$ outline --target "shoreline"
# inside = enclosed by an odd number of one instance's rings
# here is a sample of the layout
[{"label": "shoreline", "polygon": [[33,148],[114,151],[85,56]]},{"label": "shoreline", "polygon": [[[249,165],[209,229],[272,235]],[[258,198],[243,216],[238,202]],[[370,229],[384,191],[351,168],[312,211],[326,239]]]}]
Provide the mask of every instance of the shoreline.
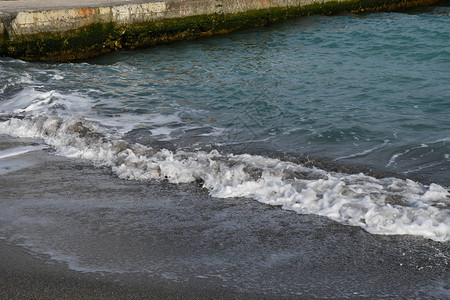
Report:
[{"label": "shoreline", "polygon": [[141,278],[135,275],[117,275],[105,273],[84,273],[71,270],[63,263],[55,261],[43,255],[38,256],[19,246],[11,245],[0,239],[0,297],[4,299],[129,299],[251,299],[278,299],[273,295],[261,295],[238,293],[212,285],[194,285],[170,283],[159,280],[145,280],[145,276]]},{"label": "shoreline", "polygon": [[201,0],[163,0],[149,1],[135,0],[127,3],[117,0],[107,6],[104,0],[99,0],[90,4],[84,2],[69,8],[66,2],[59,0],[47,0],[43,5],[44,9],[37,9],[37,4],[31,4],[29,9],[20,1],[0,1],[0,57],[10,57],[33,61],[52,61],[63,62],[83,60],[118,50],[144,48],[159,44],[198,38],[204,36],[229,33],[238,29],[265,25],[284,19],[315,14],[331,15],[344,12],[390,11],[430,5],[438,2],[438,0],[352,0],[327,1],[293,0],[288,1],[280,0],[259,1],[253,0],[242,1],[238,0],[225,1]]},{"label": "shoreline", "polygon": [[[57,156],[44,149],[15,156],[11,159],[27,162],[27,167],[0,176],[1,199],[0,228],[0,297],[7,299],[42,298],[119,299],[265,299],[311,299],[338,298],[361,299],[384,297],[398,297],[438,299],[449,295],[448,261],[449,253],[448,242],[438,242],[415,236],[373,235],[358,227],[342,225],[326,218],[314,215],[302,215],[244,198],[216,199],[194,184],[176,185],[163,182],[144,182],[119,179],[109,170],[92,166],[88,161]],[[5,147],[30,144],[34,141],[10,138]]]}]

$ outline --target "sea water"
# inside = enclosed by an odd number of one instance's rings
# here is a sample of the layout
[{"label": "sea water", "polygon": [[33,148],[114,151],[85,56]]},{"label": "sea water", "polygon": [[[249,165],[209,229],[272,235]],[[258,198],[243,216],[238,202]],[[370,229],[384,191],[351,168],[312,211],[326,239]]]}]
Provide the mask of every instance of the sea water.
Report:
[{"label": "sea water", "polygon": [[[32,63],[6,58],[0,59],[0,134],[26,138],[36,138],[39,144],[0,151],[0,161],[49,145],[60,156],[83,158],[96,166],[109,168],[118,177],[126,180],[198,185],[214,197],[251,199],[298,213],[324,216],[339,223],[361,227],[370,233],[392,235],[403,234],[416,235],[443,243],[450,241],[450,28],[449,7],[438,6],[404,13],[378,13],[304,17],[260,28],[244,30],[233,34],[171,44],[138,51],[121,52],[80,63]],[[18,170],[9,166],[0,174]]]}]

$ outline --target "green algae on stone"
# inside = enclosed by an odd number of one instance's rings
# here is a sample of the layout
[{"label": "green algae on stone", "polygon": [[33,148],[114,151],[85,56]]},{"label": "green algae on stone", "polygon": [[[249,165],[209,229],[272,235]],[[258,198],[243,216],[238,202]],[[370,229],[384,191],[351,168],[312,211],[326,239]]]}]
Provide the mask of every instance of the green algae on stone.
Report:
[{"label": "green algae on stone", "polygon": [[382,10],[387,11],[403,9],[415,6],[431,5],[439,0],[417,0],[413,1],[401,0],[352,0],[340,2],[335,1],[315,3],[303,6],[287,7],[277,7],[258,10],[250,10],[245,12],[233,14],[218,14],[202,15],[131,24],[118,24],[111,22],[94,24],[74,30],[60,33],[48,32],[30,35],[17,36],[10,38],[4,33],[0,35],[0,56],[7,56],[34,61],[73,61],[85,59],[121,49],[134,49],[174,41],[192,39],[207,35],[227,33],[238,29],[264,25],[284,19],[315,14],[331,15],[343,12],[356,12]]}]

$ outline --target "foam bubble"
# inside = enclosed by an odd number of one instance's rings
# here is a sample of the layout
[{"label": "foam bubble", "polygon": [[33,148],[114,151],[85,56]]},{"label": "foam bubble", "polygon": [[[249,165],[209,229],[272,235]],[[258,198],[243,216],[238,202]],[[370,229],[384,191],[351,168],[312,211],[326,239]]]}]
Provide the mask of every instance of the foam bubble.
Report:
[{"label": "foam bubble", "polygon": [[17,136],[42,138],[62,155],[87,159],[97,164],[110,167],[121,178],[132,180],[166,180],[173,183],[203,182],[203,187],[209,190],[212,196],[225,198],[230,197],[241,197],[252,198],[260,202],[277,206],[303,214],[314,214],[327,217],[343,224],[358,226],[369,232],[377,234],[406,234],[417,235],[443,242],[450,241],[450,193],[446,188],[436,184],[427,186],[413,181],[394,178],[377,179],[363,174],[346,174],[326,171],[276,159],[247,154],[237,155],[223,155],[214,150],[210,152],[198,151],[170,151],[165,149],[158,151],[146,146],[131,143],[105,136],[104,129],[77,115],[65,119],[55,116],[42,116],[25,118],[20,120],[13,118],[0,124],[0,132]]},{"label": "foam bubble", "polygon": [[64,78],[62,75],[58,74],[54,74],[53,76],[52,74],[52,78],[55,80],[60,81],[58,80],[63,80]]}]

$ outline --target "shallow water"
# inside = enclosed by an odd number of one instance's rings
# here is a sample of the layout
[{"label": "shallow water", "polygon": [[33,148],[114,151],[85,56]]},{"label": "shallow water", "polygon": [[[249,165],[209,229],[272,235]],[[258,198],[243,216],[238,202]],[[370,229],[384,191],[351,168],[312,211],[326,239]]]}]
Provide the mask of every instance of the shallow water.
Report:
[{"label": "shallow water", "polygon": [[[448,242],[450,238],[450,121],[450,83],[449,7],[438,6],[404,13],[377,13],[328,17],[320,16],[306,17],[227,35],[156,47],[146,50],[117,53],[83,63],[71,64],[30,63],[4,58],[0,60],[0,134],[4,134],[0,150],[0,175],[10,193],[15,180],[23,180],[20,174],[35,174],[38,158],[24,159],[49,152],[63,157],[84,159],[86,164],[106,169],[124,185],[130,179],[130,185],[154,185],[156,190],[170,183],[173,187],[165,189],[168,207],[180,195],[170,190],[179,188],[189,201],[197,201],[207,214],[214,215],[214,199],[239,199],[239,214],[253,215],[256,206],[244,204],[250,199],[300,214],[289,217],[290,227],[307,215],[317,222],[323,217],[341,224],[359,227],[370,233],[384,235],[414,235],[423,240],[418,243],[430,251],[438,241],[443,261],[435,260],[440,274],[447,270]],[[61,232],[55,239],[63,244],[45,242],[48,232],[20,230],[20,225],[3,230],[2,237],[65,261],[75,269],[98,271],[124,271],[123,262],[96,265],[90,257],[85,264],[72,258],[83,257],[84,248],[77,251]],[[84,172],[68,168],[74,172],[47,194],[43,193],[37,202],[46,207],[45,195],[54,200],[72,199],[70,183]],[[112,185],[98,182],[91,176],[92,184],[104,187],[92,194],[95,219],[102,215],[95,209],[105,198],[100,194]],[[69,205],[64,212],[63,228],[70,228],[81,221],[66,211],[77,210]],[[14,219],[24,213],[22,203],[16,208],[9,193],[5,200]],[[124,212],[131,212],[126,208],[114,210],[115,217],[105,225],[109,231]],[[29,201],[28,194],[35,193],[35,188],[17,190],[15,197]],[[58,177],[60,171],[57,167],[44,170],[47,177]],[[0,218],[7,225],[11,217],[4,213]],[[345,235],[357,229],[340,228]],[[141,222],[133,218],[131,231]],[[336,286],[320,296],[335,293]],[[224,268],[221,273],[222,278],[230,269]],[[5,135],[20,137],[11,141]],[[85,219],[89,211],[79,213]],[[35,224],[34,216],[26,221]],[[118,222],[117,230],[126,225]],[[351,251],[346,245],[341,251]]]},{"label": "shallow water", "polygon": [[450,69],[448,7],[433,7],[404,14],[386,13],[301,18],[266,27],[243,31],[235,34],[158,47],[138,52],[122,52],[81,64],[32,64],[2,59],[0,85],[1,112],[18,111],[47,114],[53,111],[63,114],[75,113],[112,126],[118,130],[145,129],[141,134],[172,141],[177,148],[226,144],[232,152],[243,152],[307,154],[314,157],[329,158],[343,164],[352,163],[422,178],[446,185],[450,184],[450,129],[449,125]]}]

